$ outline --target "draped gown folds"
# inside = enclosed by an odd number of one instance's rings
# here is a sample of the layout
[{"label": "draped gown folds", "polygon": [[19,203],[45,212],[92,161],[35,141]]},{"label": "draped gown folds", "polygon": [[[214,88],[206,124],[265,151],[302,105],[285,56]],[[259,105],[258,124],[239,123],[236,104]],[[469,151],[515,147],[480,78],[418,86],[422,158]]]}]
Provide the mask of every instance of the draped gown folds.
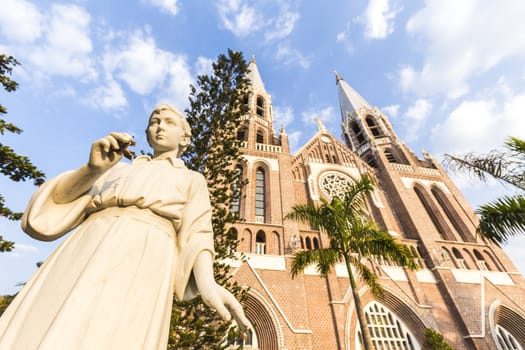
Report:
[{"label": "draped gown folds", "polygon": [[179,158],[155,159],[141,155],[130,164],[120,163],[105,173],[87,193],[70,203],[58,204],[53,201],[53,193],[60,176],[43,185],[33,196],[24,215],[22,227],[31,236],[40,240],[53,240],[76,228],[45,262],[13,301],[0,320],[0,349],[18,350],[97,349],[138,349],[143,350],[166,349],[173,296],[183,299],[193,298],[197,290],[192,274],[192,267],[198,254],[207,250],[214,254],[210,203],[205,179],[201,174],[188,170]]}]

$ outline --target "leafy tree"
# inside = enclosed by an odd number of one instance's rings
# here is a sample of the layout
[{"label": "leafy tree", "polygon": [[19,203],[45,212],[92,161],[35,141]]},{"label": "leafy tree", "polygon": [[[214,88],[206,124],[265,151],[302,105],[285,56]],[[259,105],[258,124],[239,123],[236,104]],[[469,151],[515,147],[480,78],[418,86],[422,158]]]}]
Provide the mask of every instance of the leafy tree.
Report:
[{"label": "leafy tree", "polygon": [[427,328],[425,332],[425,341],[423,345],[423,348],[429,350],[454,350],[444,339],[442,335],[438,332],[430,328]]},{"label": "leafy tree", "polygon": [[[227,55],[221,54],[213,65],[213,75],[198,75],[197,87],[191,85],[190,107],[186,112],[188,121],[192,127],[192,141],[183,157],[188,167],[203,174],[207,180],[213,212],[212,222],[214,231],[216,256],[215,275],[217,282],[231,291],[242,300],[245,292],[242,288],[231,280],[230,268],[223,259],[233,258],[238,244],[237,237],[229,227],[240,218],[229,210],[233,199],[240,195],[242,181],[239,174],[235,169],[235,164],[239,161],[241,141],[237,139],[237,131],[241,123],[241,117],[247,113],[247,106],[242,103],[248,89],[247,64],[243,57],[242,53],[229,50]],[[224,349],[224,341],[237,336],[231,327],[231,323],[222,321],[214,311],[197,299],[187,302],[175,301],[173,311],[168,349]]]},{"label": "leafy tree", "polygon": [[3,295],[5,296],[0,296],[0,318],[1,316],[7,308],[16,295]]},{"label": "leafy tree", "polygon": [[[33,180],[35,185],[43,184],[45,177],[44,173],[37,169],[26,156],[17,154],[11,147],[0,142],[0,174],[4,175],[16,182],[29,180]],[[18,88],[18,83],[10,78],[13,68],[20,64],[14,57],[0,54],[0,82],[5,91],[12,92]],[[0,136],[2,136],[7,132],[19,134],[23,131],[12,123],[6,121],[3,117],[7,112],[7,108],[0,104]],[[15,221],[21,219],[22,213],[13,211],[6,206],[4,198],[0,193],[0,216]],[[0,252],[11,251],[14,247],[14,243],[3,239],[0,233]]]},{"label": "leafy tree", "polygon": [[367,219],[366,206],[366,196],[374,190],[373,180],[368,176],[364,176],[348,188],[344,198],[335,197],[329,202],[323,199],[321,205],[311,204],[294,206],[286,218],[305,223],[325,233],[330,239],[330,247],[311,250],[300,251],[294,254],[291,266],[293,278],[311,264],[315,264],[318,271],[322,276],[326,276],[332,267],[340,261],[344,261],[348,273],[357,315],[362,331],[364,347],[367,350],[373,349],[363,308],[352,266],[360,277],[370,288],[374,295],[382,294],[383,290],[378,281],[378,277],[366,264],[362,262],[362,258],[382,256],[398,264],[414,270],[418,267],[413,255],[408,247],[402,244],[373,222]]},{"label": "leafy tree", "polygon": [[511,236],[525,234],[525,198],[523,194],[525,190],[525,140],[511,136],[506,142],[504,150],[493,150],[486,154],[479,155],[471,153],[461,156],[445,154],[445,166],[454,171],[461,171],[469,173],[485,182],[491,178],[495,179],[518,190],[517,194],[504,196],[479,207],[476,212],[480,217],[480,223],[477,230],[480,235],[494,242],[503,243]]}]

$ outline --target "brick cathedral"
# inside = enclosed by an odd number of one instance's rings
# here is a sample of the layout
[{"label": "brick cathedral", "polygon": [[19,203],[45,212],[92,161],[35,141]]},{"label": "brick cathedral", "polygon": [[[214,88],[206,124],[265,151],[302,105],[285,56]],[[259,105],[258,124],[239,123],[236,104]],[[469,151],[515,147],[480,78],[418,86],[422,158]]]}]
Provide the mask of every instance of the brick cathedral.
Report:
[{"label": "brick cathedral", "polygon": [[378,185],[368,204],[368,210],[372,219],[416,253],[421,269],[412,272],[381,258],[368,262],[380,279],[386,293],[376,299],[366,285],[361,285],[360,292],[375,349],[423,349],[425,328],[438,330],[454,349],[487,349],[510,350],[525,349],[525,281],[503,250],[499,246],[485,242],[476,236],[477,219],[473,210],[437,161],[426,152],[421,160],[399,139],[386,116],[362,97],[340,76],[336,75],[342,121],[344,144],[335,137],[318,120],[318,132],[295,154],[291,154],[286,130],[274,131],[271,97],[266,91],[255,61],[249,63],[251,91],[248,101],[250,112],[244,118],[242,157],[240,169],[249,182],[235,206],[244,221],[233,226],[240,240],[239,250],[246,254],[247,262],[233,262],[233,276],[240,284],[251,287],[245,305],[246,314],[253,326],[253,332],[245,341],[245,349],[279,350],[328,349],[360,349],[356,314],[345,266],[338,266],[325,278],[320,277],[313,266],[292,280],[289,268],[292,254],[298,250],[328,246],[327,238],[319,232],[284,218],[295,204],[302,204],[344,193],[346,186],[363,174],[375,176]]}]

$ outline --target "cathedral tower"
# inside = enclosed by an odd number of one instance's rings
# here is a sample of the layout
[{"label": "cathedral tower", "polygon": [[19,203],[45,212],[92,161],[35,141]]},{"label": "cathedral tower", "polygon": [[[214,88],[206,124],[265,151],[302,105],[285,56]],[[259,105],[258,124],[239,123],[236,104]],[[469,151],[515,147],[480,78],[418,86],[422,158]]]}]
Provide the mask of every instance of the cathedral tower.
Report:
[{"label": "cathedral tower", "polygon": [[[342,120],[343,136],[346,144],[374,169],[392,216],[384,215],[386,211],[377,211],[375,219],[389,229],[391,233],[407,241],[416,242],[417,250],[422,260],[425,269],[436,283],[436,290],[424,296],[416,296],[416,302],[438,308],[432,300],[436,298],[442,298],[447,311],[435,317],[443,334],[461,334],[462,338],[455,341],[455,348],[481,349],[496,348],[491,342],[497,337],[481,336],[496,332],[500,339],[513,339],[500,342],[499,348],[506,349],[503,343],[520,340],[523,347],[525,333],[514,326],[517,321],[525,327],[524,310],[514,300],[525,300],[523,279],[513,264],[499,246],[485,241],[476,235],[478,220],[471,207],[438,162],[429,154],[423,150],[423,159],[419,159],[396,135],[387,117],[376,108],[369,105],[340,75],[336,74]],[[496,309],[500,310],[509,308],[523,315],[512,320],[508,313],[494,313]],[[422,284],[414,281],[413,285],[416,291],[420,290]],[[487,328],[487,320],[493,325]],[[500,292],[488,291],[494,289]]]}]

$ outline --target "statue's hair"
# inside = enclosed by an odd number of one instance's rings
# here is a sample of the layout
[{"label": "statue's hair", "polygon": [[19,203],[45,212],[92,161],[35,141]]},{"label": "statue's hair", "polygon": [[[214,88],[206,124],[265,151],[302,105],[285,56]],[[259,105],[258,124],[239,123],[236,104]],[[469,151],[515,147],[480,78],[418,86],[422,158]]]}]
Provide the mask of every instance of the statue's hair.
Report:
[{"label": "statue's hair", "polygon": [[[184,136],[188,139],[191,138],[191,128],[189,124],[186,119],[185,115],[177,109],[169,104],[165,103],[161,103],[156,106],[151,113],[148,121],[148,125],[152,117],[156,114],[160,114],[160,112],[164,110],[168,111],[172,113],[177,117],[184,132]],[[188,145],[181,145],[179,149],[178,156],[180,156],[186,149]],[[149,138],[147,143],[150,143]]]}]

